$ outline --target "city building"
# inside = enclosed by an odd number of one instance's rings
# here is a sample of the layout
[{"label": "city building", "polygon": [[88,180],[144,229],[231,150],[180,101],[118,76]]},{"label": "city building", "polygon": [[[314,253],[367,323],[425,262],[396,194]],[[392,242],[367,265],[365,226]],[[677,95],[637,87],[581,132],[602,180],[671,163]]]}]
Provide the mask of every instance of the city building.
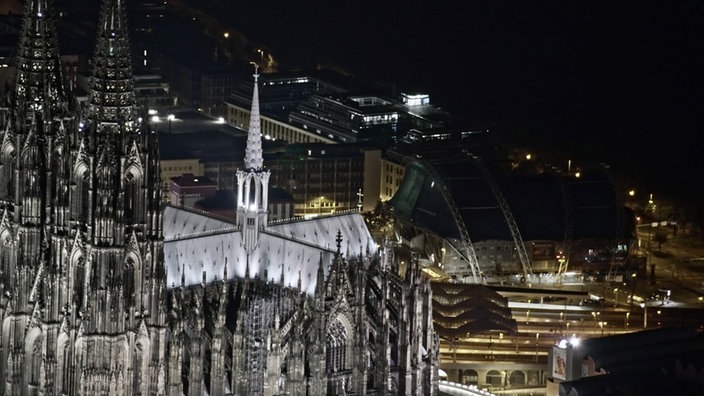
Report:
[{"label": "city building", "polygon": [[407,249],[431,260],[449,275],[482,283],[485,276],[517,276],[524,283],[535,273],[564,273],[567,269],[587,272],[638,271],[629,260],[629,252],[633,251],[635,220],[633,212],[620,203],[607,169],[586,170],[577,175],[546,171],[527,172],[515,169],[500,147],[492,143],[488,131],[447,134],[431,134],[406,140],[387,152],[385,157],[405,166],[404,178],[389,203],[395,208],[397,231]]},{"label": "city building", "polygon": [[[306,74],[276,73],[262,76],[260,99],[261,97],[260,108],[262,131],[263,136],[268,139],[285,141],[289,143],[334,143],[333,139],[315,134],[305,129],[294,126],[288,123],[288,114],[303,100],[315,92],[342,92],[342,88],[333,83],[329,82],[330,74],[323,71],[316,71]],[[243,128],[249,124],[252,92],[251,84],[242,84],[225,100],[226,112],[226,119],[229,124]],[[321,78],[325,75],[329,78]]]},{"label": "city building", "polygon": [[[436,128],[450,123],[450,114],[432,105],[428,94],[412,95],[403,93],[396,98],[396,93],[384,87],[325,70],[295,73],[276,73],[263,76],[262,89],[262,132],[265,137],[282,140],[292,143],[350,143],[363,142],[385,147],[406,134],[412,128]],[[226,102],[228,123],[242,127],[248,123],[251,93],[249,87],[239,87]]]},{"label": "city building", "polygon": [[[381,150],[368,145],[350,144],[284,144],[279,141],[263,140],[263,150],[271,175],[271,186],[279,188],[292,196],[295,204],[294,215],[304,217],[310,217],[354,209],[368,211],[373,209],[379,198],[379,178],[381,162]],[[197,176],[206,176],[215,182],[220,190],[234,190],[236,186],[234,175],[237,169],[243,166],[243,149],[246,142],[243,137],[237,137],[214,131],[196,131],[163,136],[161,151],[166,159],[162,161],[162,170],[165,176],[178,176],[184,173],[192,173]],[[196,173],[196,169],[202,169],[201,173]]]},{"label": "city building", "polygon": [[2,345],[0,352],[1,393],[9,395],[42,394],[116,394],[118,388],[129,393],[147,393],[166,363],[166,356],[150,346],[167,345],[164,279],[160,183],[156,135],[135,117],[133,83],[123,9],[120,1],[104,1],[96,39],[92,88],[85,111],[76,108],[65,93],[53,13],[50,0],[25,1],[24,19],[15,57],[16,72],[7,113],[2,113],[2,148],[0,160],[1,259]]},{"label": "city building", "polygon": [[380,161],[380,149],[364,145],[344,144],[296,144],[288,145],[272,155],[270,160],[271,182],[291,193],[296,203],[295,212],[297,216],[309,217],[349,210],[371,211],[378,200]]},{"label": "city building", "polygon": [[26,1],[24,21],[15,62],[17,69],[10,102],[0,116],[0,342],[0,393],[11,395],[60,394],[85,395],[187,395],[376,394],[435,395],[438,391],[438,338],[432,322],[432,289],[415,261],[401,271],[388,246],[377,247],[357,210],[312,219],[268,221],[269,170],[263,164],[256,75],[243,169],[237,170],[236,218],[234,222],[193,210],[162,205],[158,134],[137,110],[123,0],[103,0],[99,19],[88,108],[82,111],[69,105],[62,77],[50,0]]},{"label": "city building", "polygon": [[[523,337],[518,332],[517,321],[508,305],[509,299],[487,286],[474,284],[443,282],[432,282],[433,296],[433,315],[435,328],[441,340],[441,354],[440,367],[453,382],[465,385],[473,385],[483,389],[499,390],[531,388],[535,390],[544,385],[545,364],[541,361],[530,361],[534,356],[529,355],[528,360],[520,355],[518,348],[512,353],[512,341]],[[509,342],[509,350],[502,346]]]},{"label": "city building", "polygon": [[169,184],[170,204],[178,207],[183,206],[193,208],[198,201],[215,195],[217,191],[217,184],[205,176],[195,176],[192,174],[185,174],[181,176],[172,177]]},{"label": "city building", "polygon": [[583,396],[611,394],[626,395],[692,395],[700,393],[704,382],[704,333],[693,328],[663,328],[585,340],[565,340],[551,349],[549,355],[549,369],[548,396]]}]

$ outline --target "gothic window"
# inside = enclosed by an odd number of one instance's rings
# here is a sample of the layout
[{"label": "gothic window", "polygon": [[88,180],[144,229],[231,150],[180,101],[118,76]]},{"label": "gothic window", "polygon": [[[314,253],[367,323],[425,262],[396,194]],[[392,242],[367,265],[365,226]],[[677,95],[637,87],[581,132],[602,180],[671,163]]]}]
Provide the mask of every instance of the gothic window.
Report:
[{"label": "gothic window", "polygon": [[0,199],[6,198],[11,196],[11,189],[10,189],[12,177],[10,163],[9,159],[7,162],[0,163]]},{"label": "gothic window", "polygon": [[141,209],[139,206],[139,181],[134,177],[132,173],[127,173],[126,177],[125,186],[125,218],[127,222],[136,223],[141,221]]},{"label": "gothic window", "polygon": [[132,364],[133,372],[133,379],[134,389],[140,389],[142,384],[142,378],[144,373],[142,373],[143,361],[143,349],[141,344],[137,344],[133,352],[133,366]]},{"label": "gothic window", "polygon": [[340,320],[336,320],[331,324],[326,337],[326,370],[328,373],[332,373],[344,370],[346,366],[347,338],[346,329]]},{"label": "gothic window", "polygon": [[190,356],[190,350],[186,344],[191,342],[189,339],[184,337],[182,344],[182,356],[181,375],[181,379],[183,386],[183,394],[189,394],[190,364],[191,361]]},{"label": "gothic window", "polygon": [[131,305],[133,302],[135,289],[134,282],[134,271],[135,265],[134,261],[131,256],[126,259],[123,275],[124,295],[127,303]]},{"label": "gothic window", "polygon": [[32,343],[28,358],[29,360],[29,365],[25,368],[29,370],[27,371],[28,378],[28,385],[39,385],[40,379],[40,373],[42,357],[42,337],[40,336],[34,339]]},{"label": "gothic window", "polygon": [[62,394],[68,394],[69,385],[70,379],[70,369],[71,363],[69,345],[67,341],[62,345],[60,345],[60,362],[61,366],[58,368],[61,375],[60,383],[58,389],[62,391]]},{"label": "gothic window", "polygon": [[75,269],[74,272],[74,289],[75,293],[74,298],[75,303],[79,304],[83,304],[83,297],[85,281],[85,265],[83,256],[80,256],[73,265]]},{"label": "gothic window", "polygon": [[0,278],[0,281],[10,282],[9,281],[14,271],[13,261],[12,258],[13,250],[11,247],[12,242],[11,235],[9,231],[5,229],[0,229],[0,269],[2,272],[4,279]]},{"label": "gothic window", "polygon": [[79,172],[74,179],[74,183],[71,187],[72,192],[71,201],[71,217],[76,220],[85,221],[87,218],[89,203],[88,196],[89,198],[89,190],[87,181],[84,176],[88,172]]}]

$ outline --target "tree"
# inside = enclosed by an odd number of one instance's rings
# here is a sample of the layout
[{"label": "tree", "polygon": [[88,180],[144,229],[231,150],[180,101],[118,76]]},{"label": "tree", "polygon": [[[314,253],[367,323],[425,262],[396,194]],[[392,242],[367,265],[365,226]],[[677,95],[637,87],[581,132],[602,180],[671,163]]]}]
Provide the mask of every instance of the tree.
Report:
[{"label": "tree", "polygon": [[657,229],[652,236],[652,241],[658,243],[658,251],[660,251],[662,246],[662,244],[666,243],[668,239],[668,236],[665,230]]},{"label": "tree", "polygon": [[384,235],[388,236],[392,234],[393,230],[394,217],[393,214],[393,207],[387,202],[378,201],[374,210],[364,214],[364,218],[371,233],[375,236],[380,237]]}]

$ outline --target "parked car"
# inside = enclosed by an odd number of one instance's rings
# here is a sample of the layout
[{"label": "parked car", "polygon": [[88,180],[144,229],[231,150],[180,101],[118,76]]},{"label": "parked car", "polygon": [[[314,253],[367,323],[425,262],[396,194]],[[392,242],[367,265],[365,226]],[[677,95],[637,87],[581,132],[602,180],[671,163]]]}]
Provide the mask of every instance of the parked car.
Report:
[{"label": "parked car", "polygon": [[585,299],[580,302],[580,306],[603,307],[604,303],[603,299]]}]

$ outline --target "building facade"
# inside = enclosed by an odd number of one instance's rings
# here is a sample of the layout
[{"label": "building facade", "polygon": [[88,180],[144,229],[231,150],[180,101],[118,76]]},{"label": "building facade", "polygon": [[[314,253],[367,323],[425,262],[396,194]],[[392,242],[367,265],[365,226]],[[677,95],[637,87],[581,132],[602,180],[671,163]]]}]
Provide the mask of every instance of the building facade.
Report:
[{"label": "building facade", "polygon": [[50,0],[26,1],[25,14],[16,59],[17,71],[7,113],[3,115],[0,190],[2,250],[2,328],[0,392],[8,395],[149,393],[159,387],[160,374],[165,371],[167,338],[163,260],[163,245],[156,137],[136,115],[128,44],[121,1],[103,2],[94,55],[92,89],[87,108],[82,114],[65,94]]},{"label": "building facade", "polygon": [[419,253],[444,270],[445,274],[473,282],[485,282],[484,276],[516,276],[523,282],[530,281],[534,274],[556,272],[563,276],[567,268],[589,272],[638,271],[634,261],[627,261],[629,252],[633,252],[635,217],[632,211],[621,204],[607,170],[599,168],[584,171],[580,177],[549,171],[525,171],[514,168],[505,153],[491,140],[487,131],[458,131],[454,133],[437,133],[430,131],[424,136],[414,134],[385,154],[388,160],[405,165],[404,175],[390,203],[395,209],[397,235],[401,236],[404,249]]},{"label": "building facade", "polygon": [[357,211],[308,221],[267,221],[267,172],[262,162],[260,127],[252,116],[244,168],[238,172],[238,218],[233,223],[184,209],[162,206],[157,137],[135,105],[124,5],[122,0],[104,0],[99,21],[90,97],[87,109],[78,110],[64,93],[50,0],[27,0],[22,33],[17,53],[17,71],[8,109],[0,119],[0,318],[0,393],[10,395],[227,395],[382,394],[433,395],[437,393],[438,339],[432,325],[432,292],[417,263],[400,274],[388,249],[378,250]]}]

